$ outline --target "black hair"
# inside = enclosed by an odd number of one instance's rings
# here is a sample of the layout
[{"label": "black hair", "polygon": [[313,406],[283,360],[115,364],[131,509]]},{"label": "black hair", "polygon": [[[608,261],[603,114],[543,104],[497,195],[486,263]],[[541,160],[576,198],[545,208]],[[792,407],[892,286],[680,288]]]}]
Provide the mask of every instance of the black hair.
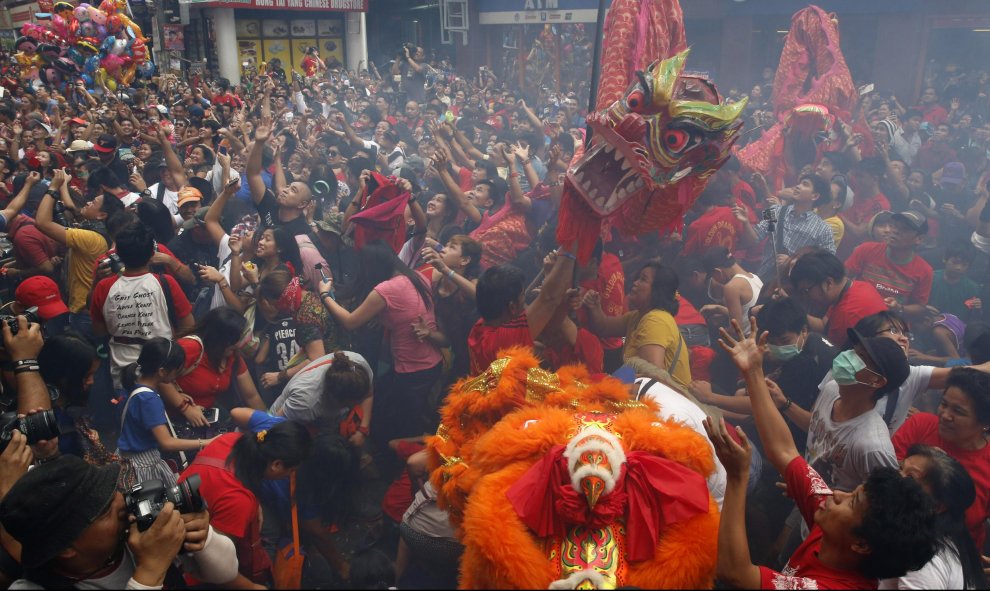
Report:
[{"label": "black hair", "polygon": [[568,153],[573,154],[575,150],[575,140],[573,136],[566,132],[561,132],[555,139],[556,144],[560,146],[563,153]]},{"label": "black hair", "polygon": [[350,562],[350,574],[349,585],[355,589],[387,589],[394,588],[396,584],[395,571],[395,565],[386,554],[376,548],[370,548],[354,554]]},{"label": "black hair", "polygon": [[294,236],[288,233],[288,231],[281,227],[267,227],[255,232],[253,242],[256,247],[265,231],[271,231],[276,247],[278,260],[282,263],[287,263],[291,264],[296,275],[301,275],[304,270],[299,247]]},{"label": "black hair", "polygon": [[324,378],[323,391],[324,397],[330,401],[329,407],[333,408],[352,407],[367,398],[371,388],[371,379],[364,367],[350,359],[344,352],[336,351],[333,355],[330,367],[326,371]]},{"label": "black hair", "polygon": [[425,306],[428,310],[433,308],[431,287],[427,283],[424,277],[416,271],[410,268],[399,259],[394,250],[382,240],[378,239],[368,243],[358,252],[359,268],[358,284],[362,300],[379,284],[392,278],[397,273],[408,278],[423,301]]},{"label": "black hair", "polygon": [[864,484],[867,506],[861,522],[851,533],[864,541],[871,551],[861,560],[859,571],[864,575],[873,579],[895,578],[923,567],[935,554],[937,547],[937,537],[935,525],[935,503],[915,479],[901,476],[895,468],[879,467],[872,471]]},{"label": "black hair", "polygon": [[45,383],[58,389],[67,399],[67,405],[84,405],[86,401],[81,399],[83,384],[94,363],[99,360],[97,352],[90,342],[80,334],[70,331],[46,338],[37,358],[41,376]]},{"label": "black hair", "polygon": [[957,242],[947,246],[943,259],[946,261],[953,258],[959,259],[971,264],[975,257],[975,252],[969,242]]},{"label": "black hair", "polygon": [[135,207],[137,215],[140,219],[151,231],[156,241],[160,244],[166,244],[175,236],[174,223],[171,213],[166,205],[160,201],[153,200],[143,200],[137,203]]},{"label": "black hair", "polygon": [[155,240],[152,232],[141,222],[128,225],[119,231],[115,238],[117,253],[126,268],[131,270],[146,266],[155,252]]},{"label": "black hair", "polygon": [[737,262],[728,249],[723,246],[713,246],[706,251],[702,258],[705,272],[710,273],[717,269],[732,267]]},{"label": "black hair", "polygon": [[124,187],[124,184],[118,176],[109,167],[102,166],[93,170],[87,179],[87,188],[94,191],[98,191],[101,186],[116,188]]},{"label": "black hair", "polygon": [[776,300],[771,300],[761,309],[757,317],[759,329],[769,331],[771,337],[777,337],[787,333],[801,333],[808,325],[806,313],[803,307],[793,297],[787,297]]},{"label": "black hair", "polygon": [[375,170],[375,164],[371,159],[360,156],[349,158],[346,166],[349,172],[356,180],[364,170]]},{"label": "black hair", "polygon": [[105,214],[107,219],[108,219],[116,213],[125,210],[125,208],[121,200],[114,195],[109,193],[103,193],[103,197],[100,210]]},{"label": "black hair", "polygon": [[956,367],[951,370],[946,385],[946,389],[956,388],[963,392],[972,403],[977,421],[984,426],[990,426],[990,374],[968,367]]},{"label": "black hair", "polygon": [[854,329],[866,338],[876,336],[885,324],[889,324],[906,331],[910,328],[907,321],[896,312],[885,310],[862,318],[855,324]]},{"label": "black hair", "polygon": [[240,313],[227,306],[222,306],[208,311],[190,333],[199,337],[203,342],[204,355],[213,367],[219,367],[222,363],[224,350],[240,341],[247,321]]},{"label": "black hair", "polygon": [[157,337],[148,340],[142,346],[137,361],[129,364],[122,369],[121,383],[129,393],[136,387],[136,380],[140,377],[153,375],[160,370],[173,371],[182,368],[187,358],[184,349],[172,340],[161,337]]},{"label": "black hair", "polygon": [[521,270],[511,265],[499,265],[488,268],[481,274],[476,287],[476,307],[481,317],[487,321],[492,321],[497,319],[507,311],[511,304],[518,300],[524,289],[524,276]]},{"label": "black hair", "polygon": [[650,308],[666,311],[675,317],[679,310],[679,302],[677,298],[677,290],[679,286],[679,279],[675,271],[671,268],[663,265],[660,259],[652,259],[644,264],[639,273],[650,267],[654,270],[654,277],[651,286]]},{"label": "black hair", "polygon": [[816,174],[809,173],[807,174],[800,175],[799,182],[808,179],[812,184],[814,193],[818,194],[818,198],[814,202],[814,206],[818,206],[830,202],[832,198],[830,183]]},{"label": "black hair", "polygon": [[107,234],[112,238],[116,237],[123,229],[133,224],[139,223],[141,220],[135,212],[126,209],[117,212],[108,218],[105,223]]},{"label": "black hair", "polygon": [[484,170],[486,174],[486,179],[493,180],[499,177],[497,168],[495,164],[489,160],[480,160],[476,162],[476,167],[480,168]]},{"label": "black hair", "polygon": [[382,119],[381,111],[373,104],[371,104],[362,111],[362,114],[366,115],[373,123],[377,125]]},{"label": "black hair", "polygon": [[963,589],[985,589],[988,584],[981,564],[980,555],[966,525],[965,514],[967,510],[976,500],[975,486],[971,476],[963,465],[941,449],[916,443],[909,448],[906,457],[919,456],[929,459],[929,463],[922,483],[928,487],[934,500],[942,509],[936,516],[936,528],[939,550],[952,553],[956,555],[962,567],[964,582]]},{"label": "black hair", "polygon": [[354,508],[357,502],[356,494],[360,481],[360,454],[339,433],[337,429],[323,429],[313,439],[307,459],[303,461],[298,472],[300,497],[307,499],[307,505],[315,509],[324,522],[342,525],[354,515]]},{"label": "black hair", "polygon": [[882,178],[885,170],[886,166],[882,159],[874,156],[875,157],[865,157],[854,165],[853,169],[860,172],[864,172],[878,179]]},{"label": "black hair", "polygon": [[312,443],[310,433],[304,425],[293,421],[285,421],[256,434],[249,432],[245,433],[235,442],[226,462],[227,466],[231,466],[237,479],[257,496],[262,494],[264,475],[272,462],[279,460],[288,468],[299,466],[309,455]]},{"label": "black hair", "polygon": [[840,281],[845,277],[845,269],[842,261],[833,254],[825,250],[815,250],[799,257],[792,269],[789,276],[790,282],[796,288],[800,282],[806,282],[812,285],[818,285],[829,279]]},{"label": "black hair", "polygon": [[822,158],[830,161],[838,173],[844,174],[849,171],[851,164],[850,159],[844,152],[838,151],[823,152]]},{"label": "black hair", "polygon": [[[481,259],[483,251],[483,244],[467,235],[459,233],[448,238],[444,245],[453,242],[460,246],[462,255],[470,260],[463,270],[463,274],[466,278],[471,279],[477,278],[480,274],[481,270]],[[597,254],[599,261],[601,257],[601,250],[597,250]]]},{"label": "black hair", "polygon": [[214,151],[208,146],[204,144],[195,144],[191,149],[200,149],[203,153],[203,162],[205,166],[214,166],[216,161],[216,157]]}]

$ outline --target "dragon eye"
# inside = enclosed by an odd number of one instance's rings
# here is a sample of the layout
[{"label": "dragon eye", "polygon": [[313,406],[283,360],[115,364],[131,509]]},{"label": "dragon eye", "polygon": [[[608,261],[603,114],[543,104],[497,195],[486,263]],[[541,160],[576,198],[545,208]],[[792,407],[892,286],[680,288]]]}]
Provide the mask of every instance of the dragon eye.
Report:
[{"label": "dragon eye", "polygon": [[637,89],[632,92],[627,99],[627,106],[634,112],[642,112],[646,106],[646,98],[643,91]]},{"label": "dragon eye", "polygon": [[683,150],[687,144],[691,136],[686,132],[682,130],[673,129],[667,131],[664,135],[664,142],[667,148],[668,149],[673,152],[679,152]]}]

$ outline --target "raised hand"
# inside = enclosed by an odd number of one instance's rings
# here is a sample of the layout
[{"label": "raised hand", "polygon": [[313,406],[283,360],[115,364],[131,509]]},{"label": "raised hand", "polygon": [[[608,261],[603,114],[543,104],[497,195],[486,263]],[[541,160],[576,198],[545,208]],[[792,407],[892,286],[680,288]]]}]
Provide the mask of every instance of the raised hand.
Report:
[{"label": "raised hand", "polygon": [[767,332],[761,334],[758,343],[755,336],[760,334],[758,328],[755,317],[751,317],[751,333],[750,337],[745,337],[741,327],[735,318],[730,321],[737,338],[732,337],[724,327],[719,329],[721,336],[718,343],[729,355],[739,370],[744,373],[753,369],[762,368],[764,353],[768,336]]}]

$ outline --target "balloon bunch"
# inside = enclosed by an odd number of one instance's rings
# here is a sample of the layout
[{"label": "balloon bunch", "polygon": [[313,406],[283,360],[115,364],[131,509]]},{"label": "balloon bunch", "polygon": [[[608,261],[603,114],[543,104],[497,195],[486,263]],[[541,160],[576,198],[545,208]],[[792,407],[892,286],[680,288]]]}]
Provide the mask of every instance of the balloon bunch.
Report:
[{"label": "balloon bunch", "polygon": [[83,2],[77,6],[65,1],[55,2],[50,21],[43,24],[27,23],[21,27],[21,36],[15,41],[16,61],[20,66],[22,78],[60,87],[73,80],[82,79],[88,87],[105,86],[113,92],[119,84],[130,85],[137,76],[150,77],[154,67],[149,61],[146,40],[140,27],[126,14],[126,0],[103,0],[97,7]]}]

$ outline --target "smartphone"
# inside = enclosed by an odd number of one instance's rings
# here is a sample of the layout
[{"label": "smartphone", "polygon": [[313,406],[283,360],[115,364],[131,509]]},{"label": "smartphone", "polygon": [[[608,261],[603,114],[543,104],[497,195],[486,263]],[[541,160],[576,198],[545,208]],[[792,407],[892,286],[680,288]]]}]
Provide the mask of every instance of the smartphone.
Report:
[{"label": "smartphone", "polygon": [[204,417],[205,417],[208,423],[213,424],[217,423],[219,419],[219,415],[220,409],[215,407],[207,408],[203,410]]}]

